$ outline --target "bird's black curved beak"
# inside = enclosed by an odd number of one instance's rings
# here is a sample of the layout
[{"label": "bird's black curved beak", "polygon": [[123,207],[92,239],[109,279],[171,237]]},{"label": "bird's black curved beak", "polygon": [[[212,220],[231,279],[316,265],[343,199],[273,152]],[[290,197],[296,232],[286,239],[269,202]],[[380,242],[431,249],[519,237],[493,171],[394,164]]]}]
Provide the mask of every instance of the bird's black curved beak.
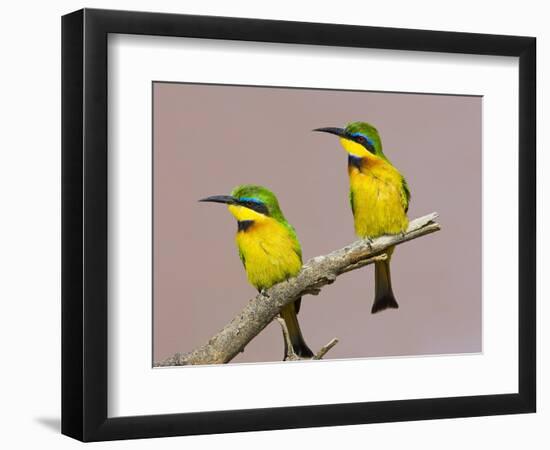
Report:
[{"label": "bird's black curved beak", "polygon": [[319,128],[312,130],[312,131],[329,133],[340,137],[347,138],[348,138],[348,136],[345,130],[346,129],[334,127],[325,127],[323,128]]},{"label": "bird's black curved beak", "polygon": [[239,201],[234,197],[232,196],[222,195],[214,195],[216,196],[212,196],[204,198],[199,200],[199,202],[211,202],[227,204],[235,204]]}]

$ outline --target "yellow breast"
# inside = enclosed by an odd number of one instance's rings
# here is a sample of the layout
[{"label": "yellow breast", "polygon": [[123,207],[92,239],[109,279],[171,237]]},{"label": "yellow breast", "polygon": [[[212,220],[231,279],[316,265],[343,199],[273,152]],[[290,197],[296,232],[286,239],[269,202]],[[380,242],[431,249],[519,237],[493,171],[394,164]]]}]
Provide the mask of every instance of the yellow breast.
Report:
[{"label": "yellow breast", "polygon": [[267,218],[261,221],[256,221],[245,231],[238,232],[236,236],[236,243],[245,267],[249,282],[258,289],[266,289],[277,283],[297,274],[300,270],[302,265],[301,257],[297,251],[299,245],[289,232],[287,228],[271,218]]},{"label": "yellow breast", "polygon": [[351,201],[354,215],[355,233],[362,238],[372,238],[387,234],[397,234],[405,231],[409,225],[403,202],[402,178],[398,171],[387,162],[381,160],[377,162],[367,161],[360,170],[353,166],[349,168]]}]

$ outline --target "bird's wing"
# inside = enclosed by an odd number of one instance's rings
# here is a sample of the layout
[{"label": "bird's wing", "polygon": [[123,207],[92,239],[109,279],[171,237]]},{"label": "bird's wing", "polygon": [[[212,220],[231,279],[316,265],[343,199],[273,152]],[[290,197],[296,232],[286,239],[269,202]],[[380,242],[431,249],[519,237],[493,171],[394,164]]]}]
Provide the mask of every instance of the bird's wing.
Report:
[{"label": "bird's wing", "polygon": [[406,212],[408,212],[411,195],[410,192],[406,179],[402,176],[402,184],[401,188],[402,204],[405,211]]},{"label": "bird's wing", "polygon": [[246,263],[244,254],[241,249],[242,248],[238,247],[238,251],[240,259],[246,271]]},{"label": "bird's wing", "polygon": [[292,247],[294,251],[298,256],[301,262],[302,260],[302,253],[300,244],[295,230],[293,226],[287,222],[285,224],[289,232],[290,238],[292,242]]},{"label": "bird's wing", "polygon": [[355,215],[354,200],[354,194],[352,190],[350,188],[349,197],[350,203],[352,211],[352,214]]},{"label": "bird's wing", "polygon": [[293,249],[294,251],[298,256],[301,262],[302,260],[302,254],[301,247],[298,241],[296,240],[294,243]]}]

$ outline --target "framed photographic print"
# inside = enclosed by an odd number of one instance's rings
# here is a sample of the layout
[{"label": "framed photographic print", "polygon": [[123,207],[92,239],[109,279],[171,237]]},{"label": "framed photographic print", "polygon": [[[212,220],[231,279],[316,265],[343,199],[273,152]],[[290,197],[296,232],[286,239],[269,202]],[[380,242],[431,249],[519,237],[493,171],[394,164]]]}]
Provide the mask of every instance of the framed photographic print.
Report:
[{"label": "framed photographic print", "polygon": [[536,276],[535,38],[231,18],[81,9],[62,18],[62,174],[63,178],[62,433],[84,441],[153,437],[535,412],[536,394],[535,328]]}]

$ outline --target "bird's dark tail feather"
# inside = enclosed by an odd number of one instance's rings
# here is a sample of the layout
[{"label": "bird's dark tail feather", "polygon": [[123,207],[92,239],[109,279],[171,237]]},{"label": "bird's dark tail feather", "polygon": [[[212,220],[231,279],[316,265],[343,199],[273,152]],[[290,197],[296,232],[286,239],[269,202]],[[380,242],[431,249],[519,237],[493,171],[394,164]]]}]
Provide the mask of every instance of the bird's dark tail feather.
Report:
[{"label": "bird's dark tail feather", "polygon": [[390,264],[389,259],[384,261],[375,262],[375,299],[371,311],[372,314],[382,311],[389,308],[397,309],[399,307],[392,290],[390,272]]},{"label": "bird's dark tail feather", "polygon": [[[310,358],[314,356],[313,353],[307,345],[302,335],[298,320],[296,313],[296,307],[295,303],[292,303],[283,307],[280,312],[281,316],[284,320],[289,334],[290,341],[296,355],[305,358]],[[285,343],[285,357],[287,352],[286,345],[286,340]]]}]

